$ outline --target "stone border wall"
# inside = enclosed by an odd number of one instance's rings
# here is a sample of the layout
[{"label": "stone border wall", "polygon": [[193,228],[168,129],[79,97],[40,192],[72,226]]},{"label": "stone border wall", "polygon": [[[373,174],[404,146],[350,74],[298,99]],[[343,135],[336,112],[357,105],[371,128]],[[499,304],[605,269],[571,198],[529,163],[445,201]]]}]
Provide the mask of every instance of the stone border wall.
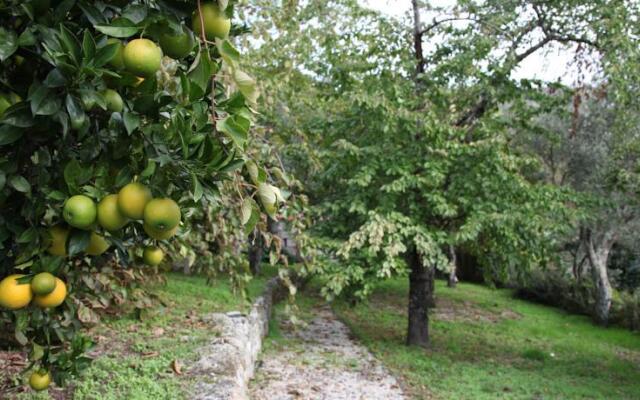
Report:
[{"label": "stone border wall", "polygon": [[198,380],[189,399],[200,400],[247,400],[247,386],[254,373],[254,367],[261,350],[263,338],[268,334],[269,322],[274,304],[283,299],[287,293],[287,289],[280,279],[276,277],[268,281],[262,295],[254,302],[248,315],[239,312],[219,313],[208,315],[205,319],[213,328],[214,338],[202,351],[200,358],[190,369],[189,373]]}]

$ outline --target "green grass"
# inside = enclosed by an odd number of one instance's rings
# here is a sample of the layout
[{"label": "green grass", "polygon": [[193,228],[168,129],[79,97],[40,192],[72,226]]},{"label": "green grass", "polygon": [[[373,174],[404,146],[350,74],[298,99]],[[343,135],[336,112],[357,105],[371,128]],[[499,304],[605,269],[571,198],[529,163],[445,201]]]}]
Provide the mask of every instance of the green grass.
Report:
[{"label": "green grass", "polygon": [[348,324],[358,338],[402,380],[407,391],[417,399],[640,399],[640,335],[618,328],[603,329],[595,326],[585,317],[567,314],[561,310],[515,299],[508,290],[495,290],[473,284],[461,284],[455,289],[448,289],[441,281],[436,284],[436,295],[440,305],[431,318],[431,349],[405,347],[407,278],[388,281],[380,285],[368,302],[352,307],[339,301],[334,307],[340,318]]},{"label": "green grass", "polygon": [[[141,319],[131,315],[104,321],[88,333],[98,340],[97,350],[101,353],[77,381],[71,383],[74,400],[100,400],[187,399],[185,388],[194,380],[188,373],[176,374],[170,365],[176,359],[184,372],[198,357],[198,349],[206,344],[214,333],[200,318],[209,313],[235,310],[246,311],[252,302],[260,293],[271,271],[265,271],[266,277],[252,280],[248,288],[249,298],[247,302],[232,292],[229,282],[223,276],[211,286],[207,284],[205,278],[178,274],[167,274],[167,284],[153,286],[150,291],[159,297],[163,305],[155,307]],[[19,398],[32,400],[52,398],[46,393],[37,394],[28,393]]]}]

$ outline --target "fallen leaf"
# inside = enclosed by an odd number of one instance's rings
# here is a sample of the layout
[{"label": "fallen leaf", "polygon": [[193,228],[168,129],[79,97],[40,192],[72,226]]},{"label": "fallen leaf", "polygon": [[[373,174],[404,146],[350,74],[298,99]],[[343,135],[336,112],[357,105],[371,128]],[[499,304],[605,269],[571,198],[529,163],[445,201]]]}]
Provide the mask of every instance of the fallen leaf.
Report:
[{"label": "fallen leaf", "polygon": [[177,360],[173,360],[171,363],[171,367],[175,374],[180,375],[182,374],[182,364]]},{"label": "fallen leaf", "polygon": [[149,352],[142,352],[141,355],[142,358],[150,358],[155,357],[159,355],[159,352],[153,351]]},{"label": "fallen leaf", "polygon": [[158,337],[162,336],[164,334],[165,330],[162,328],[161,327],[154,329],[152,332],[153,336]]}]

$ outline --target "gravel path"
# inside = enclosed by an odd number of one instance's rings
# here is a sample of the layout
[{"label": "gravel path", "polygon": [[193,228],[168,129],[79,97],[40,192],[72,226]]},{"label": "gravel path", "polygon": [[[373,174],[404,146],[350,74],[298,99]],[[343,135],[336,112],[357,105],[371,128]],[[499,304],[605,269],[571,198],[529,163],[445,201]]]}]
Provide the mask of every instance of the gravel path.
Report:
[{"label": "gravel path", "polygon": [[263,355],[263,360],[251,385],[249,397],[253,400],[406,400],[397,381],[371,354],[368,350],[351,339],[348,328],[338,320],[328,307],[314,309],[315,318],[306,326],[297,330],[282,328],[282,335],[287,339],[282,346],[275,346]]}]

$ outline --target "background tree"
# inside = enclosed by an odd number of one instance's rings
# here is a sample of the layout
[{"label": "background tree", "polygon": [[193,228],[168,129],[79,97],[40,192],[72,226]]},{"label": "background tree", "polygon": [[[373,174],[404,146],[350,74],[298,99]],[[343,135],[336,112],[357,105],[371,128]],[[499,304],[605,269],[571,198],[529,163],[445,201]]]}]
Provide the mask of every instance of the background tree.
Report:
[{"label": "background tree", "polygon": [[[574,218],[589,212],[573,207],[580,197],[565,188],[538,179],[535,172],[541,167],[533,156],[512,145],[522,130],[530,129],[535,117],[565,106],[573,94],[572,88],[531,79],[514,79],[514,71],[533,54],[560,47],[577,49],[577,60],[615,82],[632,82],[633,64],[616,73],[614,58],[624,57],[619,51],[633,47],[626,37],[634,30],[629,22],[637,6],[622,2],[612,7],[601,2],[574,1],[562,4],[539,2],[462,2],[446,9],[414,0],[410,21],[389,19],[347,0],[327,2],[286,2],[281,9],[261,0],[250,3],[262,12],[256,16],[255,42],[245,42],[255,63],[254,70],[265,82],[273,134],[286,142],[285,160],[303,180],[318,217],[316,228],[325,249],[333,249],[327,263],[315,268],[325,279],[324,293],[330,296],[342,294],[364,298],[376,282],[393,274],[409,274],[410,284],[408,343],[424,345],[428,342],[427,309],[434,268],[451,271],[450,247],[464,249],[479,260],[484,270],[503,277],[534,266],[544,266],[556,261],[563,235],[571,230]],[[616,96],[629,99],[621,84]],[[267,54],[270,48],[282,49],[276,57]],[[540,135],[548,128],[535,128]]]}]

